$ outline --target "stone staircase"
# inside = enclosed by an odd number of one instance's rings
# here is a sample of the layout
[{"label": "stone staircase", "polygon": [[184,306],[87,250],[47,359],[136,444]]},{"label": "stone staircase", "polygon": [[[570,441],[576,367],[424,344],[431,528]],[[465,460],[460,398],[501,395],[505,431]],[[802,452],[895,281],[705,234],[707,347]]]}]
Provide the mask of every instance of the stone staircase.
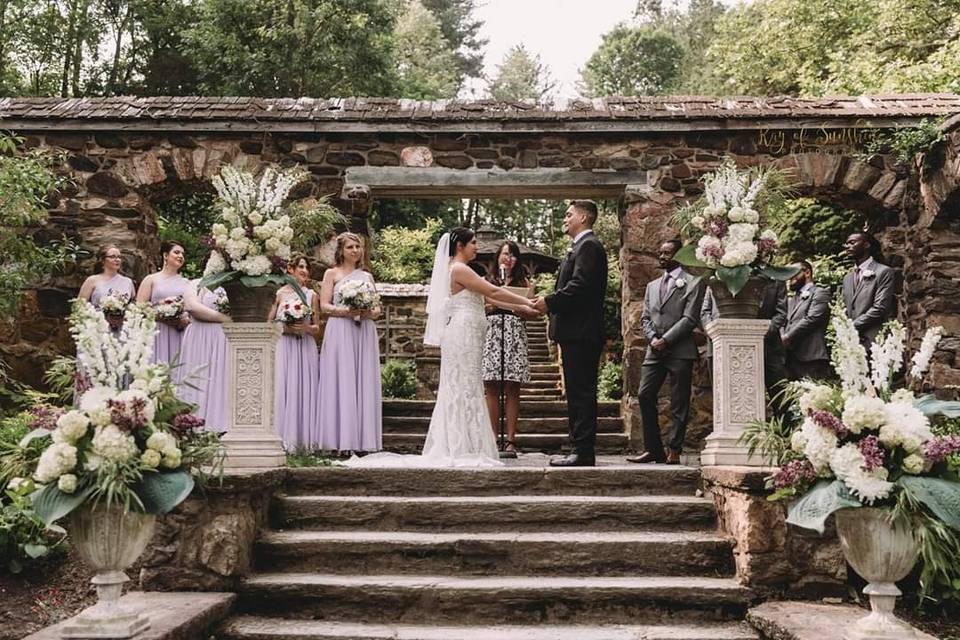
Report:
[{"label": "stone staircase", "polygon": [[605,460],[596,468],[552,469],[545,466],[545,456],[528,456],[506,467],[490,469],[364,469],[325,468],[293,469],[284,494],[275,499],[272,518],[275,528],[262,532],[255,550],[255,573],[241,582],[235,616],[224,623],[215,637],[221,640],[616,640],[756,640],[757,635],[741,621],[752,595],[735,581],[730,543],[717,534],[713,502],[695,496],[700,474],[689,467],[630,467]]},{"label": "stone staircase", "polygon": [[[556,355],[547,338],[547,323],[543,320],[527,322],[528,345],[532,379],[521,387],[521,401],[517,443],[522,452],[562,453],[568,449],[568,436],[567,408],[561,388],[561,376]],[[383,445],[385,450],[406,453],[419,453],[424,441],[434,405],[433,401],[399,400],[384,400],[383,405]],[[597,454],[613,454],[624,453],[630,445],[620,413],[620,402],[599,402]]]}]

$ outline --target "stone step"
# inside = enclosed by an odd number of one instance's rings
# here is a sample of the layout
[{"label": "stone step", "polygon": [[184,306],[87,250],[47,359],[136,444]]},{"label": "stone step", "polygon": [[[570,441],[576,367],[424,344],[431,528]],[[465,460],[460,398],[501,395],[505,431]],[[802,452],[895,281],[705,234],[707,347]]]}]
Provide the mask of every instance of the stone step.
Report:
[{"label": "stone step", "polygon": [[535,379],[531,377],[531,380],[527,382],[521,383],[521,390],[546,389],[557,390],[559,381],[557,376],[552,376],[548,378]]},{"label": "stone step", "polygon": [[563,400],[563,396],[555,392],[550,393],[538,394],[520,394],[520,402],[531,401],[544,401],[559,402]]},{"label": "stone step", "polygon": [[342,620],[361,622],[421,622],[426,619],[438,624],[546,624],[567,622],[616,624],[643,621],[651,623],[742,620],[751,598],[750,592],[731,578],[681,577],[627,577],[479,576],[453,577],[441,575],[346,575],[311,573],[263,573],[250,576],[240,582],[238,609],[246,613],[279,615],[288,618]]},{"label": "stone step", "polygon": [[558,384],[560,380],[560,376],[558,372],[537,372],[531,371],[530,377],[532,381],[550,381],[554,382]]},{"label": "stone step", "polygon": [[257,542],[255,552],[257,568],[274,572],[295,571],[314,571],[339,574],[383,574],[396,575],[419,574],[493,576],[497,575],[570,576],[703,575],[719,577],[733,575],[733,557],[730,543],[719,535],[705,532],[573,531],[526,532],[480,532],[336,531],[274,531],[263,534]]},{"label": "stone step", "polygon": [[560,392],[557,387],[545,388],[531,388],[524,386],[521,390],[520,396],[522,401],[526,395],[530,398],[549,397],[549,396],[560,397]]},{"label": "stone step", "polygon": [[712,500],[690,496],[595,496],[507,495],[485,496],[370,496],[286,495],[275,498],[271,519],[281,529],[360,529],[390,531],[537,531],[572,529],[584,531],[640,529],[652,531],[714,530],[717,515]]},{"label": "stone step", "polygon": [[[516,444],[522,452],[532,452],[537,451],[549,453],[560,453],[570,449],[568,433],[529,433],[519,432],[516,437]],[[425,430],[414,433],[383,433],[382,442],[383,450],[399,453],[420,453],[426,436]],[[598,454],[612,455],[625,453],[630,448],[629,437],[623,433],[598,433],[596,440],[596,450]]]},{"label": "stone step", "polygon": [[551,364],[531,364],[530,369],[532,374],[545,373],[554,374],[559,376],[560,372],[559,365],[553,363]]},{"label": "stone step", "polygon": [[612,625],[478,626],[429,626],[410,624],[369,624],[320,620],[299,620],[246,616],[230,618],[216,633],[218,640],[757,640],[757,634],[745,623],[679,625]]},{"label": "stone step", "polygon": [[[567,416],[559,417],[524,417],[522,414],[517,423],[518,433],[563,434],[568,434],[568,420]],[[382,423],[383,433],[426,433],[430,422],[430,416],[383,416]],[[623,420],[619,417],[609,416],[598,418],[598,433],[625,433]]]},{"label": "stone step", "polygon": [[[382,405],[384,416],[395,416],[409,415],[431,416],[435,402],[431,400],[414,400],[384,399]],[[544,416],[554,417],[567,415],[567,407],[566,402],[557,400],[530,400],[520,404],[520,415],[525,417]],[[620,416],[621,406],[619,401],[599,401],[598,406],[598,416]]]},{"label": "stone step", "polygon": [[287,469],[287,495],[450,496],[555,495],[627,495],[636,496],[659,495],[693,495],[700,485],[700,471],[694,467],[659,465],[637,465],[624,462],[622,458],[600,459],[596,467],[560,468],[540,466],[539,462],[524,466],[524,460],[538,456],[523,456],[518,460],[500,467],[476,468],[352,468],[339,466]]}]

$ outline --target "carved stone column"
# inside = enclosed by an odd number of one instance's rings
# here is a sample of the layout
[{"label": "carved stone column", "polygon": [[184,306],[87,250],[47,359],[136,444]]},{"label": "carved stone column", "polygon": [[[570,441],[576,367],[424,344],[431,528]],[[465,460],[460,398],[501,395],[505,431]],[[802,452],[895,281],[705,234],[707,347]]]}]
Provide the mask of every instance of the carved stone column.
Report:
[{"label": "carved stone column", "polygon": [[231,472],[277,468],[285,466],[285,455],[281,440],[276,432],[274,417],[275,356],[279,330],[277,323],[241,323],[224,323],[223,327],[228,343],[228,378],[230,382],[228,394],[229,429],[223,440],[227,450],[225,469]]},{"label": "carved stone column", "polygon": [[706,331],[713,343],[713,433],[706,438],[706,445],[701,454],[701,463],[705,466],[717,465],[764,466],[760,457],[750,458],[747,454],[747,447],[737,443],[746,426],[755,421],[765,419],[764,352],[764,337],[769,325],[769,320],[727,319],[717,319],[706,325]]}]

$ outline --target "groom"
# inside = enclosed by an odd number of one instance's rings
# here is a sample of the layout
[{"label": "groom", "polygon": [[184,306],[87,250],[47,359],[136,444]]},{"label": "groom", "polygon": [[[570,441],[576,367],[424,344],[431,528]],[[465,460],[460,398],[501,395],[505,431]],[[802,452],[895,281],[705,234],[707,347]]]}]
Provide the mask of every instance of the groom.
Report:
[{"label": "groom", "polygon": [[537,310],[550,316],[550,338],[560,346],[568,409],[569,431],[573,451],[569,456],[552,459],[549,465],[561,467],[590,466],[595,465],[595,448],[597,428],[597,402],[598,370],[603,342],[603,304],[607,280],[607,256],[603,246],[592,230],[598,215],[597,205],[592,200],[574,200],[566,212],[563,223],[564,232],[573,239],[573,244],[560,266],[554,293],[536,300],[534,306]]}]

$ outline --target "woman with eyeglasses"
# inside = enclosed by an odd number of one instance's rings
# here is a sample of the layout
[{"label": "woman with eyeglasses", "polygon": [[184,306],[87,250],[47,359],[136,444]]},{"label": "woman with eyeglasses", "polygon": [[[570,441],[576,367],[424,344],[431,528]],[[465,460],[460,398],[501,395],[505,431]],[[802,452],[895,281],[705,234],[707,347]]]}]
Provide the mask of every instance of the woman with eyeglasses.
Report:
[{"label": "woman with eyeglasses", "polygon": [[78,298],[89,302],[98,308],[102,308],[106,304],[105,314],[114,332],[119,332],[122,322],[122,308],[134,298],[136,289],[132,280],[119,272],[122,266],[122,254],[119,248],[113,244],[104,244],[98,249],[96,256],[95,273],[87,278],[81,287]]}]

